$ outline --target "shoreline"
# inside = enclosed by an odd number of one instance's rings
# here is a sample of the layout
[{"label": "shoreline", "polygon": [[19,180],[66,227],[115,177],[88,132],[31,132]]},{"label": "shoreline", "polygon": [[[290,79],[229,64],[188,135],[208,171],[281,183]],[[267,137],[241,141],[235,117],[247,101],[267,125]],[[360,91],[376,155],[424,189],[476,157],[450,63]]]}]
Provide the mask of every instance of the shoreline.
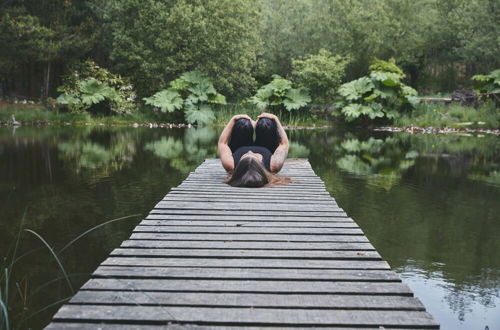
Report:
[{"label": "shoreline", "polygon": [[[185,128],[198,127],[198,125],[182,123],[147,122],[119,123],[87,122],[80,122],[72,123],[70,122],[56,123],[41,121],[22,123],[15,125],[9,122],[4,122],[0,121],[0,127],[20,127],[24,126],[33,127],[46,127],[73,126],[77,127],[86,126],[113,127],[128,127],[137,128],[141,127],[150,128]],[[473,136],[475,134],[481,134],[500,135],[500,129],[465,128],[447,127],[438,127],[430,126],[426,127],[416,126],[378,126],[370,129],[377,132],[388,132],[397,133],[402,132],[410,134],[452,134]],[[334,125],[309,126],[303,125],[296,126],[284,125],[284,129],[293,130],[334,129]],[[225,124],[212,124],[207,126],[217,127],[219,126],[223,127]]]}]

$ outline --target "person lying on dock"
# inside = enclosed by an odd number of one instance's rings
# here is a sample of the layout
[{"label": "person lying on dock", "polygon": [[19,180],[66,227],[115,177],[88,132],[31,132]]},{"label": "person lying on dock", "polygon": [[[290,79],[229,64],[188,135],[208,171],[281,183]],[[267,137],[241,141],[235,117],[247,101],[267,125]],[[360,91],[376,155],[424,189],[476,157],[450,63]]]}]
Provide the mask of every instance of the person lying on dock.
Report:
[{"label": "person lying on dock", "polygon": [[[277,116],[267,113],[263,113],[258,116],[256,123],[249,116],[242,114],[233,116],[229,121],[222,132],[218,142],[218,150],[222,165],[229,175],[226,181],[229,185],[237,187],[261,187],[267,184],[278,184],[290,182],[290,179],[282,177],[276,175],[281,169],[288,155],[289,142],[286,133],[281,124]],[[253,138],[255,130],[255,142]]]}]

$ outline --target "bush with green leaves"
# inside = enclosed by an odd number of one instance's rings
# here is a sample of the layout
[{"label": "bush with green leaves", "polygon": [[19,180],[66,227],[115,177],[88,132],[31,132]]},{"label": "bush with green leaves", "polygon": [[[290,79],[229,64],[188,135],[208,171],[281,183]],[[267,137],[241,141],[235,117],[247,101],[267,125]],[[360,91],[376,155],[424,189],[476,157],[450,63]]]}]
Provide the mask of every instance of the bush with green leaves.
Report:
[{"label": "bush with green leaves", "polygon": [[348,59],[337,55],[334,56],[328,51],[322,48],[317,55],[310,55],[297,59],[292,59],[292,65],[293,69],[292,74],[294,81],[300,85],[309,89],[314,103],[325,106],[332,105],[336,91],[345,75],[345,68],[349,61]]},{"label": "bush with green leaves", "polygon": [[249,102],[260,108],[265,108],[269,106],[273,106],[278,107],[283,106],[286,110],[290,111],[299,109],[305,106],[311,102],[311,98],[308,91],[304,88],[301,87],[293,89],[292,82],[278,75],[273,75],[273,80],[269,83],[263,86],[257,91],[255,95],[249,98]]},{"label": "bush with green leaves", "polygon": [[485,100],[489,100],[494,99],[497,104],[500,104],[500,69],[498,69],[493,71],[486,75],[476,75],[471,78],[474,82],[474,88],[476,93],[482,96],[481,98]]},{"label": "bush with green leaves", "polygon": [[215,117],[212,106],[218,104],[226,104],[226,97],[216,91],[210,78],[205,74],[199,71],[191,71],[183,74],[178,78],[170,82],[168,88],[158,92],[152,96],[143,99],[146,104],[159,108],[163,112],[173,112],[177,110],[184,110],[185,118],[187,122],[192,123],[205,124],[213,121]]},{"label": "bush with green leaves", "polygon": [[136,96],[132,85],[125,79],[120,76],[100,67],[91,59],[79,64],[74,68],[73,72],[64,79],[63,85],[58,88],[58,91],[63,93],[57,99],[57,103],[65,105],[72,111],[96,110],[100,108],[105,108],[103,112],[124,113],[133,113],[136,109],[135,101]]},{"label": "bush with green leaves", "polygon": [[404,84],[401,80],[404,78],[404,74],[394,63],[378,60],[372,67],[373,71],[367,76],[362,77],[356,80],[341,85],[338,91],[342,99],[337,105],[347,121],[351,121],[361,117],[369,117],[370,119],[381,118],[387,118],[392,119],[397,117],[401,112],[414,107],[419,101],[418,94],[416,90]]}]

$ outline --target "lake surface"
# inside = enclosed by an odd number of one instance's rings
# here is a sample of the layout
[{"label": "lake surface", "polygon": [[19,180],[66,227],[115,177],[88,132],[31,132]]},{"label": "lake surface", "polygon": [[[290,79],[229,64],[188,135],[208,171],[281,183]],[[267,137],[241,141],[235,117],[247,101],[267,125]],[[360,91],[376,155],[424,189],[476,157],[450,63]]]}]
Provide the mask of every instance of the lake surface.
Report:
[{"label": "lake surface", "polygon": [[[442,325],[442,329],[500,329],[500,136],[411,135],[369,132],[344,132],[333,130],[288,131],[291,142],[290,157],[307,157],[338,203],[361,227],[374,246],[410,287]],[[171,188],[177,185],[206,158],[216,156],[216,142],[221,128],[176,129],[156,128],[43,128],[21,127],[16,129],[0,127],[0,254],[3,266],[13,270],[10,277],[9,304],[13,326],[40,328],[48,323],[62,301],[72,295],[71,290],[58,265],[40,239],[21,228],[34,230],[57,252],[73,239],[93,227],[112,219],[137,214],[137,216],[107,224],[87,234],[59,254],[61,260],[75,290],[84,283],[95,269],[115,247],[128,237],[135,226]],[[13,253],[18,260],[10,268]]]}]

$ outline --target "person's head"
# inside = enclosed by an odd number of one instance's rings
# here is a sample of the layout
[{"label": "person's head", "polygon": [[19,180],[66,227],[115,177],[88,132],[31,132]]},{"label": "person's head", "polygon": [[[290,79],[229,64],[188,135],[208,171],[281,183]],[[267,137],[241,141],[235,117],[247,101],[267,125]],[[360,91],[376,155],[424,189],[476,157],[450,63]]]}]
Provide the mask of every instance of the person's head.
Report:
[{"label": "person's head", "polygon": [[233,147],[238,146],[248,146],[253,145],[253,140],[254,128],[250,120],[243,118],[239,118],[234,124],[233,128],[228,145],[229,145],[230,149],[234,152]]},{"label": "person's head", "polygon": [[256,132],[256,139],[255,144],[257,145],[264,146],[270,150],[272,154],[278,146],[281,140],[280,136],[278,132],[277,125],[275,121],[271,119],[267,118],[261,118],[257,121],[255,130]]},{"label": "person's head", "polygon": [[270,175],[264,166],[261,159],[251,154],[245,154],[240,160],[234,170],[227,183],[232,186],[237,187],[261,187],[269,183]]}]

